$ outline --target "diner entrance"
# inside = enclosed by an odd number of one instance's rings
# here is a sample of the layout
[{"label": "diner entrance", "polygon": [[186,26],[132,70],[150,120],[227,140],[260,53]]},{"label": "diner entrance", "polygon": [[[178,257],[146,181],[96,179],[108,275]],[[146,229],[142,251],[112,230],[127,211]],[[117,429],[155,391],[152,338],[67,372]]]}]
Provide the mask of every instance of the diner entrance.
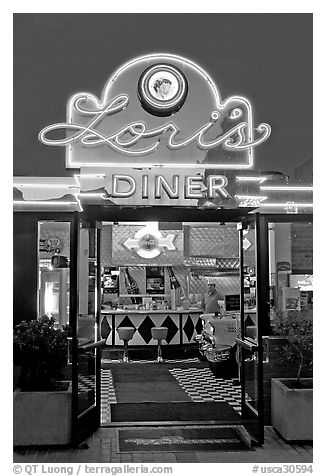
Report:
[{"label": "diner entrance", "polygon": [[[73,432],[75,444],[99,426],[212,425],[222,427],[231,426],[236,428],[255,444],[263,444],[262,347],[263,315],[261,311],[264,300],[263,279],[263,266],[258,254],[263,243],[261,237],[261,217],[257,214],[248,216],[248,210],[181,210],[173,208],[168,211],[163,207],[106,210],[89,207],[78,227],[79,238],[78,307],[75,320],[71,315],[74,339],[72,344],[74,405],[73,414]],[[208,283],[214,283],[217,293],[218,313],[204,312],[202,305],[202,295],[206,293]],[[209,339],[200,352],[197,337],[203,334]],[[214,352],[223,343],[224,352]]]}]

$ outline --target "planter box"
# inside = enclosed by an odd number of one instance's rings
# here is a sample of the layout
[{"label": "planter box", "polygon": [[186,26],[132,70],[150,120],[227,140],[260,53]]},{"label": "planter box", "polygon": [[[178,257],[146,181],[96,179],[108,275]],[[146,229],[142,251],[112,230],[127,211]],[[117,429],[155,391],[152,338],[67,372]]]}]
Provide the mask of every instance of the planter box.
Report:
[{"label": "planter box", "polygon": [[272,425],[287,441],[296,440],[313,440],[313,394],[312,383],[313,379],[302,379],[303,382],[311,382],[311,388],[295,389],[287,387],[287,383],[296,379],[282,379],[272,378],[271,394],[272,402]]},{"label": "planter box", "polygon": [[71,383],[67,382],[69,385],[67,391],[35,392],[27,392],[15,391],[13,402],[13,440],[14,446],[45,445],[67,445],[71,443],[71,412],[72,398]]},{"label": "planter box", "polygon": [[[263,360],[263,383],[264,405],[264,425],[271,425],[271,379],[274,378],[282,379],[296,378],[296,368],[295,368],[289,364],[284,363],[281,358],[283,347],[287,344],[287,340],[283,337],[277,336],[269,336],[265,341],[266,345]],[[302,378],[312,378],[313,374],[312,369],[306,369],[302,371]]]}]

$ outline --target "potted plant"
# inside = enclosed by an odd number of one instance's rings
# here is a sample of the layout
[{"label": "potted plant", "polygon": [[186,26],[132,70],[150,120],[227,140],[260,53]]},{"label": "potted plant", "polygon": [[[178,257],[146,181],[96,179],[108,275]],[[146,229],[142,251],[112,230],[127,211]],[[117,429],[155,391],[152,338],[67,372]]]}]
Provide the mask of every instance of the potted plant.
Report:
[{"label": "potted plant", "polygon": [[271,396],[272,402],[271,407],[272,424],[279,433],[287,440],[313,440],[313,378],[302,378],[303,369],[312,368],[313,356],[313,332],[312,319],[304,313],[300,311],[294,311],[282,312],[278,311],[274,313],[273,326],[274,332],[286,338],[286,342],[283,346],[280,355],[281,361],[295,368],[296,378],[272,378],[271,383]]},{"label": "potted plant", "polygon": [[20,367],[20,374],[18,380],[18,387],[14,392],[14,446],[31,445],[69,444],[71,433],[71,388],[69,381],[62,381],[62,371],[67,362],[67,333],[63,330],[56,329],[53,321],[45,318],[40,320],[24,321],[15,327],[13,340],[14,348],[14,363]]}]

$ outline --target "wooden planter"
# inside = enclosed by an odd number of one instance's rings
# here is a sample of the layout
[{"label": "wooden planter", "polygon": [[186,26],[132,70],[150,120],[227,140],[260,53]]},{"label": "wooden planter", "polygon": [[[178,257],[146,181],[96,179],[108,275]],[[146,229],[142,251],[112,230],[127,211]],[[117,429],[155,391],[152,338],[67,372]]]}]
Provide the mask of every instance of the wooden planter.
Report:
[{"label": "wooden planter", "polygon": [[67,445],[71,443],[71,412],[72,398],[71,383],[67,382],[69,385],[67,391],[35,392],[22,392],[17,390],[14,392],[13,411],[13,440],[14,446],[45,445]]},{"label": "wooden planter", "polygon": [[272,401],[272,407],[271,411],[272,417],[272,426],[287,440],[313,440],[313,392],[312,383],[313,379],[302,379],[303,382],[311,382],[311,388],[306,388],[298,389],[288,387],[286,384],[297,379],[283,379],[272,378],[272,391],[271,395]]}]

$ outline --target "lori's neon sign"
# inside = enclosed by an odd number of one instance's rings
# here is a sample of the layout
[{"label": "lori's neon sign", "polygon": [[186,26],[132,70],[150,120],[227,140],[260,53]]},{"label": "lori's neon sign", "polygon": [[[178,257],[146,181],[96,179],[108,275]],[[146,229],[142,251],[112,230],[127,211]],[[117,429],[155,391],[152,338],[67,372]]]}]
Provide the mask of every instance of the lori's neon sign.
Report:
[{"label": "lori's neon sign", "polygon": [[210,156],[209,169],[245,169],[253,167],[253,149],[267,139],[271,132],[271,126],[263,122],[254,128],[252,107],[249,100],[241,96],[233,96],[222,101],[216,85],[210,76],[194,62],[175,55],[159,53],[136,58],[125,64],[114,73],[105,85],[101,99],[88,92],[77,93],[70,98],[67,105],[67,121],[50,125],[42,129],[39,134],[39,140],[46,145],[66,147],[67,167],[152,167],[156,166],[182,168],[194,167],[201,169],[207,168],[205,161],[207,151],[221,147],[228,151],[239,154],[215,154],[215,159]]},{"label": "lori's neon sign", "polygon": [[[40,141],[47,145],[56,146],[68,146],[79,141],[84,147],[92,147],[102,145],[106,145],[120,153],[127,155],[140,156],[149,154],[156,150],[160,143],[160,135],[168,134],[167,147],[172,150],[181,149],[192,143],[196,143],[201,150],[209,150],[221,145],[230,150],[236,150],[247,149],[263,142],[269,137],[271,129],[268,124],[262,123],[255,129],[262,135],[257,139],[248,142],[248,134],[244,133],[248,126],[248,122],[241,122],[211,141],[205,137],[216,123],[221,128],[221,119],[226,120],[219,111],[213,111],[208,122],[190,136],[183,140],[177,140],[181,130],[172,122],[168,122],[162,126],[151,130],[144,121],[131,122],[121,129],[108,135],[102,133],[95,127],[100,126],[103,119],[114,115],[122,111],[128,106],[129,96],[122,95],[115,98],[106,106],[97,105],[97,109],[91,111],[82,108],[82,104],[87,102],[91,95],[82,94],[73,97],[72,107],[83,115],[92,117],[89,123],[84,126],[79,124],[67,123],[59,123],[45,127],[39,134]],[[76,131],[75,133],[62,139],[51,139],[47,137],[49,133],[57,130]],[[241,108],[235,108],[230,111],[228,118],[235,121],[243,115]],[[132,147],[148,138],[153,138],[153,143],[146,147],[137,149]],[[243,102],[243,98],[238,97],[231,99]]]}]

